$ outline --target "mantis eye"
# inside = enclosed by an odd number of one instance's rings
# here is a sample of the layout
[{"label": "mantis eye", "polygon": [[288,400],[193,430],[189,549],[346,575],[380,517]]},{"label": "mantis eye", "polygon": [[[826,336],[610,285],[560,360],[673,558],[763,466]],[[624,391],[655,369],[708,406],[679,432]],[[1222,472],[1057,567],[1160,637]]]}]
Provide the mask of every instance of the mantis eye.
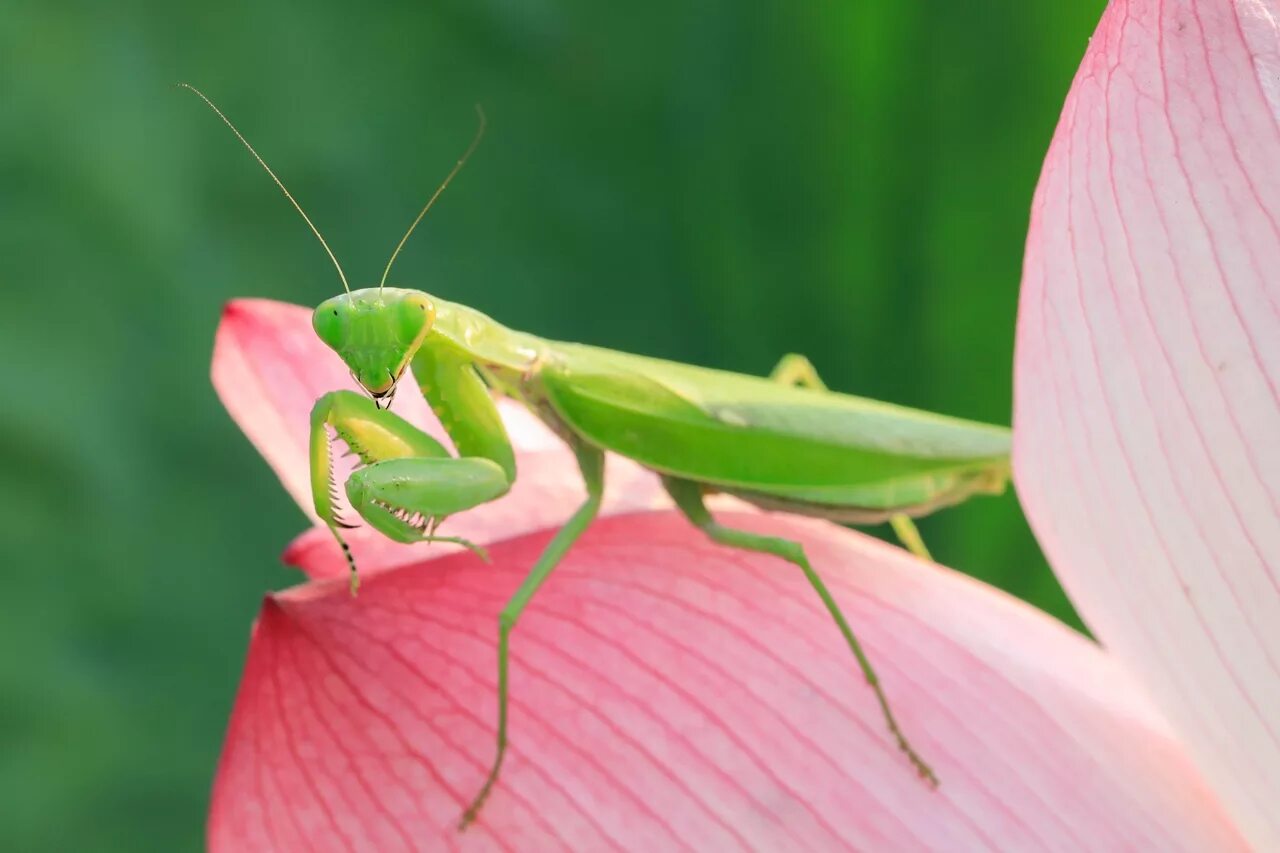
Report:
[{"label": "mantis eye", "polygon": [[419,341],[430,329],[433,324],[435,315],[434,305],[431,300],[420,294],[413,294],[406,297],[401,301],[397,315],[399,337],[406,346],[410,346]]},{"label": "mantis eye", "polygon": [[313,327],[317,335],[326,345],[336,350],[340,349],[348,336],[350,325],[350,320],[348,311],[335,307],[329,307],[323,304],[313,313]]}]

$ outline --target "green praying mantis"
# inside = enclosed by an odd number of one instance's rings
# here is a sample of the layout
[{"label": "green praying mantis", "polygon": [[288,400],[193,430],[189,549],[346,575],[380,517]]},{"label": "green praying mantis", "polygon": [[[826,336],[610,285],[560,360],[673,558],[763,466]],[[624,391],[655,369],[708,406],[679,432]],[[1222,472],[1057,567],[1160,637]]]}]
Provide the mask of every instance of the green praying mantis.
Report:
[{"label": "green praying mantis", "polygon": [[[461,817],[460,829],[474,821],[498,779],[508,744],[508,669],[510,636],[530,600],[599,512],[603,496],[605,452],[620,454],[655,472],[683,517],[717,544],[776,556],[801,570],[834,620],[880,706],[888,731],[924,781],[935,786],[938,779],[898,725],[877,675],[844,615],[798,542],[721,525],[704,504],[708,493],[728,493],[760,508],[856,524],[890,522],[908,549],[929,558],[910,519],[980,494],[1000,494],[1009,480],[1009,430],[828,391],[806,358],[787,355],[767,379],[545,339],[507,328],[475,309],[416,290],[384,286],[393,263],[419,222],[469,158],[485,130],[483,112],[474,140],[395,246],[378,286],[352,291],[338,260],[306,213],[240,132],[203,93],[185,83],[226,123],[284,193],[326,249],[343,282],[344,292],[319,304],[312,317],[315,333],[344,361],[365,395],[338,389],[320,397],[311,414],[310,464],[315,511],[336,537],[350,565],[353,595],[357,587],[356,565],[341,531],[354,526],[341,515],[332,464],[332,440],[341,439],[361,463],[344,484],[348,504],[364,522],[397,542],[449,541],[483,552],[469,541],[436,534],[443,519],[502,497],[517,477],[515,456],[493,398],[500,395],[519,402],[549,426],[573,450],[587,497],[556,533],[498,616],[497,745],[490,771]],[[387,409],[407,370],[441,422],[456,453]]]}]

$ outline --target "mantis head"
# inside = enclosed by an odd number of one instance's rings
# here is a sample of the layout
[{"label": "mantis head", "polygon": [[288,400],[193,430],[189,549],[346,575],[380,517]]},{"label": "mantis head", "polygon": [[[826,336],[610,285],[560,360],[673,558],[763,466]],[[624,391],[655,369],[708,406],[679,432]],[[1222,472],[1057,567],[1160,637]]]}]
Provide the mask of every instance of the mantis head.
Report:
[{"label": "mantis head", "polygon": [[313,315],[313,327],[322,341],[339,355],[347,365],[353,377],[381,409],[389,406],[399,379],[431,329],[435,316],[435,307],[426,295],[418,291],[395,288],[368,288],[345,293],[327,300],[319,305]]},{"label": "mantis head", "polygon": [[179,83],[204,101],[230,129],[269,175],[301,216],[324,248],[336,269],[346,292],[323,302],[313,314],[313,326],[318,336],[346,362],[354,378],[382,409],[389,408],[398,380],[430,330],[435,318],[435,308],[429,297],[420,292],[384,286],[393,264],[415,228],[473,153],[484,133],[486,120],[482,109],[477,105],[478,126],[470,145],[413,221],[388,260],[378,287],[351,291],[345,274],[336,256],[310,218],[277,176],[235,126],[209,98],[190,84]]}]

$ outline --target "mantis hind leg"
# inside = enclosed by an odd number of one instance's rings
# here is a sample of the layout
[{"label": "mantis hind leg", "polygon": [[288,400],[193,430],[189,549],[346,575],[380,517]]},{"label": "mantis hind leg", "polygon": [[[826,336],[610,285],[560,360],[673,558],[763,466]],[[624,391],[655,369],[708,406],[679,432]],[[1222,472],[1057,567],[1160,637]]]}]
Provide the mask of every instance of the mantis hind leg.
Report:
[{"label": "mantis hind leg", "polygon": [[499,614],[498,673],[498,718],[497,749],[492,766],[481,788],[460,819],[459,829],[463,830],[474,821],[498,779],[507,746],[509,637],[528,603],[556,566],[597,515],[602,500],[604,477],[604,456],[601,450],[575,442],[573,446],[588,494],[586,501],[580,506],[547,546],[519,587]]},{"label": "mantis hind leg", "polygon": [[834,598],[810,563],[801,545],[797,542],[781,538],[765,536],[723,526],[717,522],[706,508],[700,485],[690,481],[663,477],[666,489],[684,515],[710,538],[719,544],[777,556],[800,568],[835,621],[860,667],[865,679],[875,694],[887,725],[898,746],[926,782],[936,787],[937,778],[930,766],[913,748],[897,722],[875,671]]},{"label": "mantis hind leg", "polygon": [[[770,374],[771,379],[783,384],[818,390],[828,390],[811,361],[805,356],[793,352],[783,356]],[[933,562],[932,556],[924,543],[917,527],[909,516],[899,513],[890,517],[890,523],[895,534],[904,547],[913,554],[929,562]]]}]

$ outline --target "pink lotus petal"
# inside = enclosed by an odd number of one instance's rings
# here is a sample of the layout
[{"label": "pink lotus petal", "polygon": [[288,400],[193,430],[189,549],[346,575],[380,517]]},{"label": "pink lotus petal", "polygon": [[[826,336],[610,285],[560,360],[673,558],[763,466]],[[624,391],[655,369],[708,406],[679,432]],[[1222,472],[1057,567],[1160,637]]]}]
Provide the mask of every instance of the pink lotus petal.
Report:
[{"label": "pink lotus petal", "polygon": [[208,831],[210,850],[591,849],[1086,849],[1235,850],[1243,844],[1159,717],[1105,654],[1046,616],[996,591],[867,537],[822,523],[735,513],[725,521],[802,539],[860,632],[907,731],[938,770],[943,785],[934,793],[917,779],[884,732],[878,709],[832,623],[799,572],[772,558],[712,546],[675,513],[661,512],[604,519],[591,528],[537,597],[513,636],[512,743],[503,775],[478,824],[459,836],[454,824],[483,777],[493,750],[496,613],[549,538],[549,531],[496,544],[491,567],[464,553],[371,577],[354,600],[341,582],[312,583],[266,599],[255,631],[216,781]]},{"label": "pink lotus petal", "polygon": [[1110,4],[1072,87],[1037,190],[1027,252],[1018,330],[1014,476],[1041,544],[1089,626],[1150,690],[1251,842],[1261,849],[1280,849],[1280,400],[1280,7],[1272,0],[1135,0]]},{"label": "pink lotus petal", "polygon": [[[316,400],[327,391],[357,388],[341,360],[318,340],[311,327],[310,309],[269,300],[246,299],[229,302],[216,335],[212,371],[212,383],[228,411],[278,475],[283,485],[313,522],[317,521],[312,504],[308,460],[309,413]],[[565,445],[523,407],[503,399],[499,408],[517,454],[519,475],[511,493],[500,500],[449,520],[439,532],[486,542],[560,523],[585,496],[574,458]],[[668,505],[656,477],[625,459],[609,459],[609,485],[602,515]],[[340,551],[327,530],[304,533],[286,552],[286,562],[306,565],[319,577],[346,572]],[[353,531],[350,542],[357,557],[392,564],[423,559],[424,547],[447,553],[451,546],[398,545],[369,532]],[[444,442],[448,440],[440,424],[410,382],[396,396],[392,410]],[[339,483],[354,465],[353,460],[338,460]],[[296,555],[305,549],[310,555],[305,561]]]}]

